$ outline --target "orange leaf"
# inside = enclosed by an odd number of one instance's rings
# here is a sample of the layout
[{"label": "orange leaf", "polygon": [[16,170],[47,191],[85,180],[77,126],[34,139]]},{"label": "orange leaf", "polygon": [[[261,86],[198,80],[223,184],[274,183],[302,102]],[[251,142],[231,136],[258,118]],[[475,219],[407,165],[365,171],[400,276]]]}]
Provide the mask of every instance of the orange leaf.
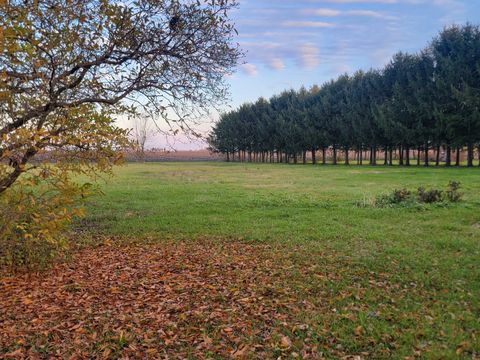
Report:
[{"label": "orange leaf", "polygon": [[34,302],[33,301],[30,297],[25,297],[22,301],[23,304],[26,305],[30,305]]},{"label": "orange leaf", "polygon": [[361,326],[359,326],[355,328],[354,331],[355,335],[360,336],[363,334],[363,327]]},{"label": "orange leaf", "polygon": [[290,348],[292,346],[292,342],[289,337],[285,336],[282,336],[280,342],[280,347],[283,348]]}]

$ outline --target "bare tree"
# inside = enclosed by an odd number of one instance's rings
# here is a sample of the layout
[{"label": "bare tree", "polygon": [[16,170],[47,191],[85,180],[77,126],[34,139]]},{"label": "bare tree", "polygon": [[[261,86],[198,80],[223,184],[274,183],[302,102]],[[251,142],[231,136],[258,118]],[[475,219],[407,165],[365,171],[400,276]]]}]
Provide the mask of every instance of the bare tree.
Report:
[{"label": "bare tree", "polygon": [[137,116],[133,117],[133,131],[132,135],[135,146],[136,155],[138,160],[144,162],[145,160],[145,156],[146,144],[148,140],[154,133],[151,126],[152,122],[149,116],[144,114]]}]

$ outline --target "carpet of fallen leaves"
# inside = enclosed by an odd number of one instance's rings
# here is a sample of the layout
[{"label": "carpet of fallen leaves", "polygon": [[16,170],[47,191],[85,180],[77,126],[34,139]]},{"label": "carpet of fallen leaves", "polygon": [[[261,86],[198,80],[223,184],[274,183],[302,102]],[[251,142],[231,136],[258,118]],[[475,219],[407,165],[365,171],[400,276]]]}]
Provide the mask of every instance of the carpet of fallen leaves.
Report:
[{"label": "carpet of fallen leaves", "polygon": [[[395,332],[382,338],[382,346],[371,345],[376,339],[365,335],[368,330],[359,320],[360,312],[371,318],[395,316],[408,321],[408,314],[393,314],[387,301],[373,312],[362,299],[368,287],[376,288],[380,297],[394,291],[398,299],[412,291],[397,284],[390,284],[385,276],[365,273],[364,284],[352,277],[350,290],[334,288],[343,275],[321,265],[321,261],[298,262],[291,255],[299,256],[295,249],[242,243],[220,243],[206,242],[147,245],[114,246],[106,245],[82,251],[70,261],[38,274],[29,273],[0,277],[0,358],[121,358],[125,359],[166,358],[323,358],[363,359],[371,356],[388,358],[395,349]],[[353,339],[362,339],[352,346],[344,345],[332,328],[334,321],[324,324],[317,323],[325,314],[346,326]],[[336,254],[319,252],[300,255],[334,264]],[[416,326],[413,318],[412,331]]]}]

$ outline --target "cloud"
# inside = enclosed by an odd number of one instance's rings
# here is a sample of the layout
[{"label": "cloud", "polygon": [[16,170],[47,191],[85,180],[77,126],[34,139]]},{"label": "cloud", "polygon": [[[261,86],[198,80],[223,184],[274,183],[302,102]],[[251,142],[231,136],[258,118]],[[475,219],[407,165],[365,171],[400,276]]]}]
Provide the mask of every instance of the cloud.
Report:
[{"label": "cloud", "polygon": [[255,76],[258,74],[258,70],[256,66],[255,65],[250,63],[247,63],[240,66],[243,72],[249,76]]},{"label": "cloud", "polygon": [[[325,2],[337,4],[350,4],[354,3],[358,4],[363,3],[368,3],[387,4],[395,4],[399,2],[398,0],[320,0],[321,2]],[[313,3],[317,1],[313,0]]]},{"label": "cloud", "polygon": [[325,8],[320,8],[316,9],[306,9],[302,10],[302,13],[306,15],[312,15],[326,17],[335,17],[341,15],[342,12],[338,10]]},{"label": "cloud", "polygon": [[269,64],[271,68],[275,70],[280,71],[284,69],[285,69],[285,65],[281,58],[275,58],[271,60]]},{"label": "cloud", "polygon": [[317,9],[304,9],[300,12],[305,15],[325,17],[351,16],[367,17],[378,18],[388,18],[380,12],[369,10],[354,10],[342,11],[333,9],[323,8]]},{"label": "cloud", "polygon": [[373,17],[374,18],[385,18],[386,16],[380,12],[368,10],[353,10],[345,12],[346,15],[353,16]]},{"label": "cloud", "polygon": [[300,63],[304,68],[308,69],[312,69],[314,68],[320,63],[319,58],[319,50],[314,44],[308,43],[304,43],[306,44],[302,44],[298,50],[299,51],[299,55]]},{"label": "cloud", "polygon": [[314,21],[285,21],[281,24],[286,27],[296,27],[317,28],[330,28],[335,26],[335,24],[326,22]]}]

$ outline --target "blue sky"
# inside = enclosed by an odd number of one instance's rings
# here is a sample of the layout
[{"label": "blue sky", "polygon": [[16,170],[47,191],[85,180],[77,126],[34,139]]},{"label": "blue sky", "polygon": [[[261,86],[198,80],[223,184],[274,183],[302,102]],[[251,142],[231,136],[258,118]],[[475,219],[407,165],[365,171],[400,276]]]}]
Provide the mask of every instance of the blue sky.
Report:
[{"label": "blue sky", "polygon": [[386,64],[397,51],[418,52],[447,24],[480,23],[480,0],[275,0],[239,0],[240,6],[232,15],[239,33],[239,42],[242,48],[248,52],[245,61],[233,78],[229,79],[233,101],[232,105],[236,106],[246,101],[255,101],[259,96],[269,97],[287,88],[298,88],[304,85],[308,87],[314,84],[320,84],[345,72],[351,73],[359,69],[379,68]]},{"label": "blue sky", "polygon": [[[359,69],[379,68],[386,64],[397,51],[419,52],[444,26],[469,22],[480,25],[480,0],[239,0],[239,7],[231,15],[239,32],[238,42],[247,53],[245,61],[234,76],[228,79],[231,87],[232,108],[244,103],[254,101],[261,96],[268,98],[286,89],[320,84],[346,72],[351,73]],[[184,149],[195,149],[207,147],[203,141],[192,141],[181,134],[175,137],[158,135],[150,141],[150,146]],[[197,129],[204,134],[208,134],[213,119],[206,119]]]}]

